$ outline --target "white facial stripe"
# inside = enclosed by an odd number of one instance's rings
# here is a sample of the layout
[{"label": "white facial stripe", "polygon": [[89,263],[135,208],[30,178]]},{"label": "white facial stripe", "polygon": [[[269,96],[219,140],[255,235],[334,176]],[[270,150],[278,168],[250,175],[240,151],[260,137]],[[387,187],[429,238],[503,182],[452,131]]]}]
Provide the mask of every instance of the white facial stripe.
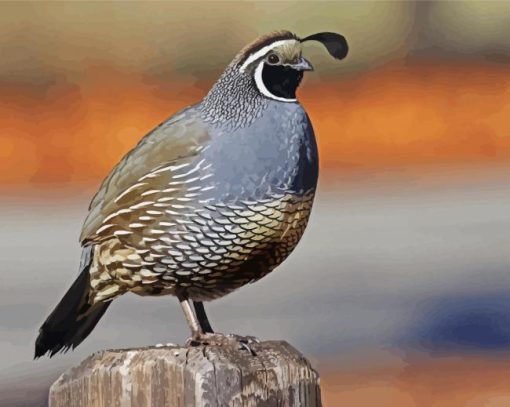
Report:
[{"label": "white facial stripe", "polygon": [[286,40],[282,40],[276,41],[262,48],[253,54],[248,57],[243,64],[240,69],[241,73],[245,71],[246,67],[258,59],[262,57],[266,54],[271,50],[288,42],[293,42],[297,41],[293,39],[288,39]]},{"label": "white facial stripe", "polygon": [[263,81],[262,74],[263,69],[265,61],[263,59],[259,64],[255,70],[255,74],[254,77],[256,85],[260,93],[265,96],[271,99],[284,102],[295,102],[298,100],[294,98],[290,99],[284,98],[274,95],[268,90]]}]

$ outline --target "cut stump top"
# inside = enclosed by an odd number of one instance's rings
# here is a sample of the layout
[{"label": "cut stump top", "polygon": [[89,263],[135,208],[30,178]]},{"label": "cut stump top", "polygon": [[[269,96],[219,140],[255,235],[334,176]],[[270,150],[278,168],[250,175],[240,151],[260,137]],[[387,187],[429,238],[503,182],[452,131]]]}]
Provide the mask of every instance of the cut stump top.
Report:
[{"label": "cut stump top", "polygon": [[92,355],[65,373],[51,386],[49,400],[50,407],[99,407],[128,406],[132,407],[245,406],[301,406],[312,407],[321,406],[318,374],[297,350],[284,341],[269,341],[251,345],[257,355],[253,356],[250,352],[231,346],[206,346],[190,347],[170,346],[100,351]]}]

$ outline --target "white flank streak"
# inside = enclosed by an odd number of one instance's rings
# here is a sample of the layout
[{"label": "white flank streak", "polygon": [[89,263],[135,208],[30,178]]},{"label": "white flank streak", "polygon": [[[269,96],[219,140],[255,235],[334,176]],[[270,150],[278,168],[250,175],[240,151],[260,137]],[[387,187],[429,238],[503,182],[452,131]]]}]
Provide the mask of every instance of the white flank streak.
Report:
[{"label": "white flank streak", "polygon": [[167,226],[171,227],[172,226],[176,226],[176,224],[175,223],[167,222],[161,221],[163,222],[159,222],[159,225],[163,226]]},{"label": "white flank streak", "polygon": [[146,183],[142,182],[140,182],[133,185],[120,194],[114,201],[115,203],[119,201],[120,199],[133,190],[141,186],[146,185]]},{"label": "white flank streak", "polygon": [[118,211],[113,213],[105,218],[103,221],[103,223],[104,223],[116,216],[122,214],[126,213],[130,213],[132,211],[129,209],[122,209]]},{"label": "white flank streak", "polygon": [[215,188],[215,186],[207,186],[209,187],[205,187],[200,190],[202,191],[207,191]]},{"label": "white flank streak", "polygon": [[120,231],[116,231],[115,230],[114,235],[118,236],[123,235],[127,235],[132,234],[132,232],[123,230],[118,230]]},{"label": "white flank streak", "polygon": [[203,163],[204,163],[205,159],[202,159],[197,165],[187,172],[182,174],[175,175],[173,178],[177,179],[180,178],[185,177],[189,175],[198,170]]},{"label": "white flank streak", "polygon": [[137,268],[141,265],[127,262],[123,262],[122,264],[124,267],[133,268]]},{"label": "white flank streak", "polygon": [[191,178],[185,181],[184,183],[191,183],[196,181],[202,178],[196,177],[192,178]]},{"label": "white flank streak", "polygon": [[172,204],[171,206],[176,209],[184,209],[188,208],[191,209],[195,209],[194,207],[183,205],[176,204]]},{"label": "white flank streak", "polygon": [[[208,174],[200,178],[200,180],[204,180],[208,178],[212,177],[213,174]],[[204,190],[203,188],[202,190]]]},{"label": "white flank streak", "polygon": [[167,170],[172,171],[176,168],[174,167],[176,166],[170,165],[163,167],[153,171],[152,170],[150,174],[149,172],[149,175],[154,175],[167,171]]},{"label": "white flank streak", "polygon": [[146,213],[150,215],[161,215],[163,212],[155,210],[147,210]]},{"label": "white flank streak", "polygon": [[185,163],[183,164],[178,165],[174,166],[172,166],[169,168],[173,171],[175,171],[190,165],[189,163]]},{"label": "white flank streak", "polygon": [[151,229],[150,228],[149,233],[156,234],[163,234],[166,232],[163,230],[155,229]]},{"label": "white flank streak", "polygon": [[106,225],[105,225],[99,228],[96,232],[96,234],[98,234],[109,228],[113,226],[113,224],[108,224]]},{"label": "white flank streak", "polygon": [[280,97],[272,94],[267,88],[264,83],[262,77],[262,73],[265,61],[261,61],[255,70],[255,74],[254,77],[257,87],[261,94],[271,99],[283,102],[295,102],[298,100],[295,98],[289,99]]},{"label": "white flank streak", "polygon": [[150,190],[145,192],[144,191],[141,195],[141,196],[145,196],[150,195],[161,191],[159,190]]},{"label": "white flank streak", "polygon": [[145,201],[143,202],[142,202],[132,206],[130,206],[130,209],[138,209],[155,203],[152,201]]},{"label": "white flank streak", "polygon": [[149,221],[155,218],[151,217],[152,216],[141,216],[140,215],[139,220],[144,221]]},{"label": "white flank streak", "polygon": [[178,185],[190,183],[194,182],[202,178],[196,177],[194,177],[187,180],[181,181],[174,181],[169,183],[169,185]]},{"label": "white flank streak", "polygon": [[168,170],[171,171],[175,171],[179,169],[183,168],[189,165],[189,163],[183,163],[185,164],[177,165],[169,165],[158,169],[154,171],[152,171],[139,179],[140,181],[145,179],[146,178],[152,178],[156,176],[158,174],[164,172]]},{"label": "white flank streak", "polygon": [[145,225],[140,223],[133,223],[129,224],[129,227],[132,228],[138,228],[145,227]]},{"label": "white flank streak", "polygon": [[289,42],[294,42],[297,40],[292,39],[288,39],[286,40],[282,40],[276,41],[262,48],[253,54],[248,57],[243,64],[240,69],[241,72],[244,73],[245,69],[252,63],[258,59],[264,56],[270,51],[274,48]]}]

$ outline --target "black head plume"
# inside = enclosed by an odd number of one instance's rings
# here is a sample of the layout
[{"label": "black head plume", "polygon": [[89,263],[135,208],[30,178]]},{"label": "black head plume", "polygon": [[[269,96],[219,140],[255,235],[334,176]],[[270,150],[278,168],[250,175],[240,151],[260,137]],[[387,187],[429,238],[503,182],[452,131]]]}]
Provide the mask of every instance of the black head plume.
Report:
[{"label": "black head plume", "polygon": [[345,58],[348,52],[348,46],[345,37],[339,34],[330,32],[324,32],[311,35],[301,40],[301,42],[310,41],[316,41],[320,42],[325,46],[328,51],[330,55],[339,60]]}]

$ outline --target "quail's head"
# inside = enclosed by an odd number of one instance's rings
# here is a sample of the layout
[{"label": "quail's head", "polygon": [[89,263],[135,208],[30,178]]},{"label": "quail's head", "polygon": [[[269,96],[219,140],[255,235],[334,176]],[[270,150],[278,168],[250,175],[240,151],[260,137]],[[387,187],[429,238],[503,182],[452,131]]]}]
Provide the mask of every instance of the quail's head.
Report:
[{"label": "quail's head", "polygon": [[318,41],[322,43],[333,57],[337,59],[343,59],[347,54],[348,49],[346,40],[342,35],[328,32],[315,34],[302,39],[289,31],[280,31],[261,37],[243,49],[236,57],[231,65],[238,69],[241,74],[249,76],[253,79],[253,83],[262,95],[271,99],[283,101],[296,101],[296,90],[302,80],[304,72],[313,70],[313,66],[302,54],[302,43],[306,41]]},{"label": "quail's head", "polygon": [[303,56],[302,43],[306,41],[317,41],[323,44],[331,55],[337,59],[343,59],[347,54],[348,47],[345,39],[342,35],[328,32],[318,33],[301,39],[296,35],[288,31],[279,31],[260,37],[240,51],[228,66],[204,99],[201,105],[204,120],[210,123],[219,123],[231,129],[245,127],[257,117],[261,116],[264,109],[271,100],[286,103],[297,103],[296,92],[305,72],[313,69],[311,63]]}]

